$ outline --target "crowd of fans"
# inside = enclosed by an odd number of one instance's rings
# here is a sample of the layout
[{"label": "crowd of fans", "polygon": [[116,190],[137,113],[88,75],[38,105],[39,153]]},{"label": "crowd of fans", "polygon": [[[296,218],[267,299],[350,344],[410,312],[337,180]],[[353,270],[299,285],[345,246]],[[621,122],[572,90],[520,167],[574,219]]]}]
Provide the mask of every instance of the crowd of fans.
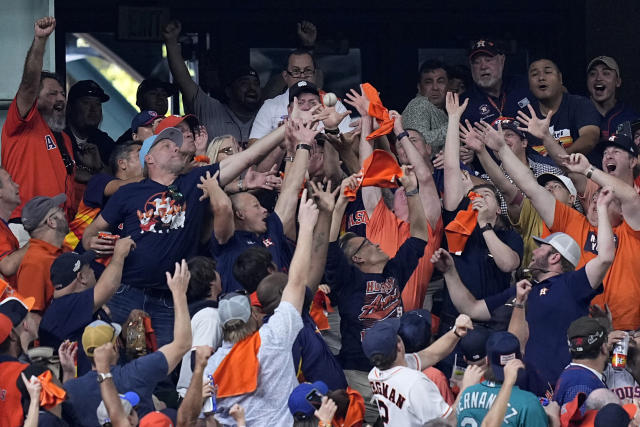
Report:
[{"label": "crowd of fans", "polygon": [[[524,76],[503,76],[506,57],[499,44],[489,39],[474,40],[465,66],[427,60],[419,69],[415,94],[402,113],[386,109],[376,87],[364,82],[341,98],[318,87],[322,74],[312,53],[318,29],[309,21],[297,24],[302,47],[291,52],[282,72],[264,87],[251,67],[231,64],[222,71],[225,100],[213,98],[191,78],[180,51],[181,23],[173,21],[162,29],[174,83],[146,78],[136,92],[139,111],[116,140],[99,129],[107,95],[95,81],[78,81],[68,89],[62,76],[42,70],[43,56],[56,19],[47,16],[35,22],[33,43],[27,54],[22,79],[2,130],[0,181],[0,411],[0,426],[341,426],[640,426],[640,264],[632,260],[640,248],[640,115],[617,99],[622,80],[618,63],[609,56],[597,56],[586,65],[588,98],[568,93],[557,65],[547,57],[533,60]],[[168,115],[168,98],[181,92],[187,116]]]}]

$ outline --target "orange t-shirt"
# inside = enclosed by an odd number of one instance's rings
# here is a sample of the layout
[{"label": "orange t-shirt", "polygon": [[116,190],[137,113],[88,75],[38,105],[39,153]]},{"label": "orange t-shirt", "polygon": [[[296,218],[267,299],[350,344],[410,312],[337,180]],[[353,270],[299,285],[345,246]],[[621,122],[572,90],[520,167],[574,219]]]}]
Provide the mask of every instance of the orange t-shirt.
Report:
[{"label": "orange t-shirt", "polygon": [[[381,249],[392,258],[401,246],[410,236],[410,224],[397,218],[395,214],[387,208],[381,197],[367,225],[366,233],[369,240],[380,245]],[[425,296],[433,271],[433,265],[430,261],[431,256],[441,245],[443,225],[441,217],[434,231],[428,224],[428,240],[423,256],[419,261],[415,271],[406,284],[402,292],[402,299],[405,312],[406,311],[422,308]]]},{"label": "orange t-shirt", "polygon": [[[624,221],[619,225],[613,228],[614,237],[616,241],[616,252],[613,263],[609,269],[603,281],[604,292],[593,299],[592,303],[602,305],[606,303],[611,310],[614,330],[636,330],[640,325],[640,269],[640,264],[637,260],[637,255],[640,251],[640,231],[635,231]],[[597,256],[597,227],[592,226],[582,214],[556,200],[554,221],[551,232],[563,232],[571,236],[581,246],[581,257],[577,268],[581,268],[589,261]]]},{"label": "orange t-shirt", "polygon": [[[15,98],[9,108],[2,131],[1,144],[1,157],[2,165],[12,177],[14,181],[20,185],[20,194],[22,202],[12,213],[11,218],[20,218],[23,205],[34,197],[39,195],[51,197],[61,193],[66,193],[65,211],[68,219],[73,219],[77,205],[74,187],[74,175],[68,175],[53,133],[45,122],[37,108],[37,100],[24,119],[20,115]],[[70,156],[73,158],[72,144],[70,138],[62,131],[64,143]]]},{"label": "orange t-shirt", "polygon": [[[19,243],[14,234],[13,234],[4,220],[0,220],[0,260],[4,259],[8,255],[9,255],[16,250],[19,249]],[[6,277],[6,278],[10,285],[14,288],[16,287],[16,274]]]},{"label": "orange t-shirt", "polygon": [[63,251],[59,248],[39,239],[30,238],[29,242],[29,246],[20,266],[17,273],[17,291],[24,297],[32,296],[36,299],[31,311],[44,311],[49,304],[53,296],[53,286],[50,277],[50,269],[53,262]]},{"label": "orange t-shirt", "polygon": [[[578,194],[578,198],[584,209],[585,213],[588,212],[589,207],[591,203],[593,196],[600,187],[596,182],[590,179],[587,179],[584,192],[582,194]],[[640,194],[640,175],[634,179],[633,185],[634,189]]]}]

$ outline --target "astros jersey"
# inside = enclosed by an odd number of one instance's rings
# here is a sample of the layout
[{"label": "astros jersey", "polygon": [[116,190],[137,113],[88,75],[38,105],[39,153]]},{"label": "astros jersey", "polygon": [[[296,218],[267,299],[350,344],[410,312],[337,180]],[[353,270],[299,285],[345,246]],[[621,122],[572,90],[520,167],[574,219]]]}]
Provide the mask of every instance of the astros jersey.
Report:
[{"label": "astros jersey", "polygon": [[[467,388],[460,397],[457,408],[457,427],[476,427],[480,426],[484,418],[496,399],[502,385],[487,381]],[[512,390],[508,405],[502,425],[506,427],[519,426],[548,426],[548,418],[537,397],[531,393],[520,389],[517,385]]]},{"label": "astros jersey", "polygon": [[398,366],[382,371],[375,367],[370,371],[368,378],[375,398],[376,398],[380,416],[385,425],[413,427],[411,426],[421,426],[429,420],[440,417],[445,418],[449,417],[453,409],[443,399],[436,385],[423,374],[420,360],[416,354],[406,354],[405,359],[408,366]]}]

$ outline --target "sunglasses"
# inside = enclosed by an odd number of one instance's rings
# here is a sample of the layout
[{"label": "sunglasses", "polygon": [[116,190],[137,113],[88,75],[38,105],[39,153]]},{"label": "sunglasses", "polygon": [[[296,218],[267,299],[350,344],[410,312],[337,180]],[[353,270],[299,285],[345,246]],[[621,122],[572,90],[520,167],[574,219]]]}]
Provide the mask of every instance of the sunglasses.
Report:
[{"label": "sunglasses", "polygon": [[168,193],[171,198],[177,203],[181,203],[185,200],[183,195],[176,186],[172,184],[167,187]]}]

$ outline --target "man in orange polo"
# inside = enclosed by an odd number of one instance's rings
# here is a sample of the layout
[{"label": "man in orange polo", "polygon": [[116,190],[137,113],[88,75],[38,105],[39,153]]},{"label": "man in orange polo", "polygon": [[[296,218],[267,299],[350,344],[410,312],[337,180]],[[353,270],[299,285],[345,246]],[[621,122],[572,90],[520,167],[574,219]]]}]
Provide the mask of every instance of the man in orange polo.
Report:
[{"label": "man in orange polo", "polygon": [[27,249],[27,246],[19,247],[19,243],[15,236],[9,228],[8,223],[11,214],[21,202],[19,190],[19,185],[14,182],[10,174],[4,169],[0,167],[0,274],[8,281],[11,286],[15,288],[17,279],[16,275],[18,268]]},{"label": "man in orange polo", "polygon": [[37,196],[27,202],[22,210],[22,223],[26,231],[30,233],[29,247],[18,270],[17,277],[17,291],[25,297],[35,297],[35,302],[31,310],[40,314],[45,310],[52,298],[54,290],[50,278],[50,268],[52,263],[62,252],[62,246],[65,236],[69,231],[69,226],[63,210],[60,206],[67,200],[65,194],[59,194],[51,198],[44,196]]},{"label": "man in orange polo", "polygon": [[[16,95],[8,110],[6,121],[2,129],[1,148],[1,158],[3,166],[20,186],[23,201],[28,201],[35,196],[41,195],[51,197],[60,193],[67,193],[64,209],[67,218],[74,218],[77,203],[74,199],[74,163],[72,146],[69,137],[64,133],[66,104],[65,81],[55,74],[42,71],[44,54],[46,43],[56,24],[55,17],[44,17],[35,22],[34,39],[26,58],[22,79]],[[20,216],[23,206],[22,202],[11,214],[11,221],[22,232],[18,239],[22,242],[28,238],[19,225]]]}]

